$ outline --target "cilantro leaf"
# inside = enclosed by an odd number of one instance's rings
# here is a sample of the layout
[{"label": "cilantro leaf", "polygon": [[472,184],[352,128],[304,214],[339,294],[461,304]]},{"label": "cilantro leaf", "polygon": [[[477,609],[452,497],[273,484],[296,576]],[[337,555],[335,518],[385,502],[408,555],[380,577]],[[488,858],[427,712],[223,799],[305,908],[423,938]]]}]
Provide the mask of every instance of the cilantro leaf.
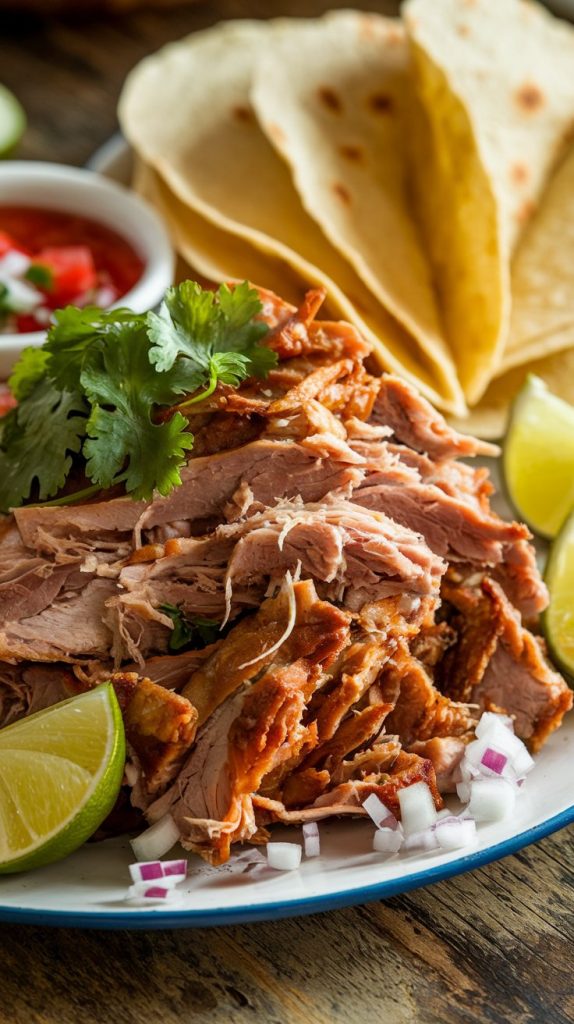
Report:
[{"label": "cilantro leaf", "polygon": [[53,290],[54,284],[54,272],[48,265],[40,263],[31,263],[25,273],[24,278],[38,287],[47,291]]},{"label": "cilantro leaf", "polygon": [[226,365],[227,373],[233,368],[232,353],[238,355],[239,380],[252,373],[265,370],[276,363],[277,355],[268,349],[269,355],[261,358],[259,342],[269,329],[267,324],[253,319],[263,309],[258,294],[246,281],[232,289],[223,283],[217,292],[204,291],[196,282],[187,281],[169,289],[158,313],[147,313],[148,333],[152,346],[149,357],[160,373],[172,368],[178,357],[185,357],[199,369],[203,369],[205,383],[213,373],[215,364],[211,361],[215,354],[226,354],[228,358]]},{"label": "cilantro leaf", "polygon": [[86,428],[88,437],[83,450],[87,460],[86,472],[91,480],[103,487],[110,487],[118,473],[125,471],[126,490],[136,499],[151,499],[154,489],[165,495],[181,483],[180,470],[185,463],[185,451],[193,447],[193,437],[186,429],[188,421],[178,412],[166,422],[155,424],[151,417],[153,404],[166,404],[174,391],[168,375],[159,375],[150,364],[148,356],[149,342],[144,329],[133,331],[133,324],[126,322],[83,370],[80,379],[92,409]]},{"label": "cilantro leaf", "polygon": [[4,450],[0,451],[0,508],[5,511],[18,505],[30,495],[36,484],[39,499],[43,500],[55,494],[64,484],[72,464],[71,453],[79,452],[86,427],[86,404],[79,393],[62,392],[41,380],[15,410],[9,414],[10,422],[9,429],[3,434]]},{"label": "cilantro leaf", "polygon": [[63,389],[73,390],[78,387],[80,376],[88,358],[95,356],[107,339],[114,338],[129,328],[137,332],[145,322],[145,316],[137,314],[127,309],[102,310],[97,307],[78,308],[73,306],[68,306],[63,309],[55,312],[55,323],[49,330],[44,349],[49,355],[47,363],[47,373],[57,386]]},{"label": "cilantro leaf", "polygon": [[46,375],[46,365],[50,356],[44,348],[29,346],[22,351],[19,359],[16,363],[8,382],[9,387],[17,400],[21,401],[28,396],[38,383]]},{"label": "cilantro leaf", "polygon": [[169,604],[160,605],[160,610],[172,619],[173,627],[169,642],[169,651],[177,651],[192,644],[196,650],[215,642],[220,636],[220,625],[217,621],[208,619],[200,616],[186,617],[180,606]]}]

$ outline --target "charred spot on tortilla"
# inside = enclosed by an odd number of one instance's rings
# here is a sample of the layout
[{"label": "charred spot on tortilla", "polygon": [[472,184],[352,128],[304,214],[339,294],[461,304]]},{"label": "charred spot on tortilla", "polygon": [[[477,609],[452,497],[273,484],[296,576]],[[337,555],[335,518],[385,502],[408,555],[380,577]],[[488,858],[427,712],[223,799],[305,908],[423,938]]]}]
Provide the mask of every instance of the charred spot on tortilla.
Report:
[{"label": "charred spot on tortilla", "polygon": [[332,187],[334,192],[341,200],[341,201],[347,205],[351,205],[351,196],[347,188],[342,184],[338,182],[334,182]]},{"label": "charred spot on tortilla", "polygon": [[385,41],[388,45],[392,46],[403,45],[404,41],[404,34],[400,28],[390,27],[386,30]]},{"label": "charred spot on tortilla", "polygon": [[456,25],[456,31],[458,35],[462,38],[468,37],[471,33],[469,25],[465,23],[461,22]]},{"label": "charred spot on tortilla", "polygon": [[318,95],[320,100],[326,108],[335,113],[342,113],[343,105],[341,99],[334,89],[328,86],[321,86],[318,90]]},{"label": "charred spot on tortilla", "polygon": [[510,178],[513,184],[519,187],[525,185],[529,178],[529,171],[527,165],[520,162],[516,162],[511,165],[510,170]]},{"label": "charred spot on tortilla", "polygon": [[525,82],[515,91],[515,100],[517,105],[524,113],[529,114],[539,111],[545,104],[545,97],[541,89],[534,82]]},{"label": "charred spot on tortilla", "polygon": [[524,225],[530,220],[536,210],[536,206],[535,202],[527,198],[518,208],[515,215],[519,224]]},{"label": "charred spot on tortilla", "polygon": [[254,120],[252,112],[247,106],[243,105],[237,105],[232,108],[232,113],[235,119],[242,122],[246,123],[251,122]]},{"label": "charred spot on tortilla", "polygon": [[393,98],[389,94],[379,93],[375,93],[370,96],[368,100],[368,104],[373,111],[378,114],[387,114],[392,113],[394,106]]},{"label": "charred spot on tortilla", "polygon": [[340,154],[347,160],[354,163],[362,163],[364,155],[362,148],[360,146],[351,144],[342,144],[339,148]]},{"label": "charred spot on tortilla", "polygon": [[286,136],[282,128],[275,122],[270,122],[265,124],[265,130],[272,141],[276,143],[279,148],[284,147],[286,140]]}]

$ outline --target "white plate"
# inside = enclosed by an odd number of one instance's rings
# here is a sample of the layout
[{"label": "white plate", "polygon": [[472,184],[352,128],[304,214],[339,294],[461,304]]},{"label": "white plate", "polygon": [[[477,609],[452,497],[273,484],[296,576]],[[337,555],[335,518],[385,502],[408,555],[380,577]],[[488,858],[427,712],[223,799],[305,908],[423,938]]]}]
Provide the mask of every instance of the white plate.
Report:
[{"label": "white plate", "polygon": [[[0,878],[0,920],[102,928],[150,928],[203,926],[284,917],[321,911],[380,898],[439,881],[503,857],[573,822],[574,714],[553,736],[536,759],[536,766],[520,792],[515,813],[511,821],[479,826],[478,845],[468,852],[396,855],[388,861],[371,851],[374,827],[365,821],[342,820],[320,823],[321,857],[303,861],[297,872],[279,873],[265,868],[261,873],[241,872],[232,866],[212,870],[193,855],[190,859],[190,873],[177,906],[152,908],[132,906],[124,902],[129,880],[128,866],[133,858],[126,838],[87,845],[66,860],[31,873]],[[125,181],[129,176],[129,151],[121,137],[116,137],[92,161],[90,167]],[[276,827],[273,838],[301,842],[301,830]],[[500,492],[493,504],[501,515],[510,513]],[[490,464],[496,482],[496,465]]]},{"label": "white plate", "polygon": [[[64,861],[24,875],[7,876],[0,879],[0,920],[101,928],[151,928],[204,926],[276,918],[312,913],[389,896],[447,878],[505,856],[574,821],[571,772],[574,762],[574,716],[552,737],[536,760],[536,765],[520,793],[512,821],[479,826],[478,846],[466,853],[396,855],[388,861],[371,851],[374,826],[364,821],[333,821],[320,824],[321,857],[302,861],[299,871],[282,874],[266,868],[259,874],[239,873],[237,868],[212,869],[190,855],[190,874],[182,890],[181,902],[175,906],[153,908],[130,906],[124,899],[129,881],[128,865],[133,859],[127,840],[111,840],[98,844],[89,844]],[[277,827],[273,838],[301,842],[301,830]]]}]

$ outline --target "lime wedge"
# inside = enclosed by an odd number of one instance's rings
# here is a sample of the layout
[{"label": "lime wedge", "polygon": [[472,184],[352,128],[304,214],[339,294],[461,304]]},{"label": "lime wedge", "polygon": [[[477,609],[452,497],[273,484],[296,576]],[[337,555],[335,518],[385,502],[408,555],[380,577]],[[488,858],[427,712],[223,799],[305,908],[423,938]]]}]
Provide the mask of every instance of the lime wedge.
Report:
[{"label": "lime wedge", "polygon": [[544,382],[530,374],[525,384],[515,400],[503,452],[503,469],[508,495],[519,515],[536,532],[548,538],[555,537],[574,505],[574,407],[551,393]]},{"label": "lime wedge", "polygon": [[545,576],[550,594],[550,603],[543,616],[543,627],[553,658],[567,675],[574,678],[574,515],[570,515],[551,548]]},{"label": "lime wedge", "polygon": [[0,157],[4,157],[10,154],[17,144],[22,136],[26,127],[26,117],[23,109],[16,97],[6,88],[0,84]]},{"label": "lime wedge", "polygon": [[125,760],[125,737],[121,712],[111,684],[103,684],[86,693],[39,712],[0,731],[0,873],[20,871],[38,867],[64,857],[80,846],[98,827],[113,807],[121,785]]}]

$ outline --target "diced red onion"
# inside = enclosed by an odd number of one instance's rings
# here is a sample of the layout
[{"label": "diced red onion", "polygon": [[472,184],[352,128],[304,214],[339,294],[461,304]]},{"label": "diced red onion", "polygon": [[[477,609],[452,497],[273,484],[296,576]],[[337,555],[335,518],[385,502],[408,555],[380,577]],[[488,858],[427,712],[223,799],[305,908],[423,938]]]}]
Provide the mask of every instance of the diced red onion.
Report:
[{"label": "diced red onion", "polygon": [[139,882],[129,887],[126,898],[131,902],[136,902],[142,905],[147,905],[151,903],[162,904],[176,902],[181,898],[181,893],[175,889],[164,885],[145,883],[147,882]]},{"label": "diced red onion", "polygon": [[436,821],[437,813],[432,794],[427,784],[423,782],[419,782],[398,790],[398,797],[401,810],[401,818],[405,837],[420,832],[432,825]]},{"label": "diced red onion", "polygon": [[470,785],[470,799],[468,804],[467,811],[476,821],[499,821],[509,816],[514,810],[517,790],[503,778],[484,778],[473,781]]},{"label": "diced red onion", "polygon": [[309,822],[302,825],[304,841],[304,850],[306,858],[316,857],[320,855],[320,842],[319,829],[316,822]]},{"label": "diced red onion", "polygon": [[276,870],[285,871],[289,871],[297,869],[300,865],[301,861],[302,849],[300,845],[292,843],[272,842],[266,846],[268,866]]},{"label": "diced red onion", "polygon": [[158,860],[146,862],[139,862],[129,866],[130,873],[134,883],[145,882],[149,882],[160,879],[165,881],[165,884],[171,887],[186,879],[188,862],[183,860],[162,861]]},{"label": "diced red onion", "polygon": [[391,855],[397,853],[403,843],[403,836],[400,829],[384,828],[378,828],[375,832],[373,838],[373,848],[376,852]]},{"label": "diced red onion", "polygon": [[375,793],[371,793],[362,804],[363,807],[367,812],[371,819],[378,828],[391,828],[396,829],[398,824],[397,819]]},{"label": "diced red onion", "polygon": [[493,772],[497,775],[501,776],[508,763],[508,757],[504,754],[491,747],[487,747],[482,756],[480,763],[481,767]]},{"label": "diced red onion", "polygon": [[166,814],[145,831],[130,841],[136,860],[142,862],[157,860],[166,854],[178,841],[180,836],[179,830],[170,814]]},{"label": "diced red onion", "polygon": [[473,818],[460,818],[452,817],[438,822],[434,829],[437,840],[440,847],[445,850],[453,850],[466,847],[475,843],[477,838],[476,825]]}]

